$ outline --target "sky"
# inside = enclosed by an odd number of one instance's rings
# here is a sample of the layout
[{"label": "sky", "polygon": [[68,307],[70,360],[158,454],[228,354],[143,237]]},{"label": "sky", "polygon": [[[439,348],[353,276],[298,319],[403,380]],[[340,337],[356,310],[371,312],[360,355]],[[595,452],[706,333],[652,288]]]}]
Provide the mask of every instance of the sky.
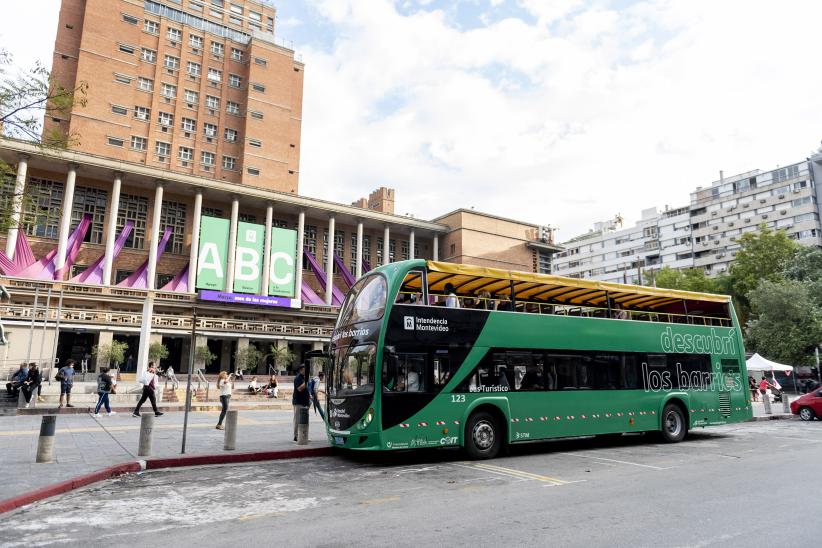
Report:
[{"label": "sky", "polygon": [[[620,214],[628,226],[638,220],[644,208],[688,205],[689,193],[718,179],[720,169],[727,175],[799,162],[819,146],[822,76],[815,63],[822,3],[810,1],[675,0],[283,0],[278,3],[277,36],[290,41],[305,65],[300,194],[347,203],[382,185],[396,189],[396,213],[431,219],[461,206],[556,228],[562,242]],[[50,64],[60,0],[11,2],[0,21],[0,43],[13,53],[15,65],[26,67],[40,59]],[[31,28],[44,29],[33,41]]]}]

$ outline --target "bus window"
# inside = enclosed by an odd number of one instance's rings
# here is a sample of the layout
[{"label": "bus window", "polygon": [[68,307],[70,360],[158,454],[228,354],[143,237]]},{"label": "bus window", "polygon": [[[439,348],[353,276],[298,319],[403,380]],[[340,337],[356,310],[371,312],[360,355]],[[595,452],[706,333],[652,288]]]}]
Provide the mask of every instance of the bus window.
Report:
[{"label": "bus window", "polygon": [[374,367],[376,348],[373,344],[366,344],[352,347],[340,347],[335,350],[335,354],[332,372],[332,384],[330,390],[330,396],[342,396],[366,394],[373,393],[374,385]]},{"label": "bus window", "polygon": [[396,304],[416,305],[420,305],[424,304],[422,291],[424,275],[422,271],[410,271],[405,277],[401,285],[395,300]]},{"label": "bus window", "polygon": [[426,353],[417,353],[397,352],[386,349],[383,368],[383,390],[390,392],[424,392],[426,388]]}]

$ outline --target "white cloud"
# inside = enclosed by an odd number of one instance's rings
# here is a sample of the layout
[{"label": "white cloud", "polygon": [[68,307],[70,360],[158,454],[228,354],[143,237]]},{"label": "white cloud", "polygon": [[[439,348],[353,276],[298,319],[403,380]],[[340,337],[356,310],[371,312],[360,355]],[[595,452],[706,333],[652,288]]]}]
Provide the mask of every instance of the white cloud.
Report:
[{"label": "white cloud", "polygon": [[510,17],[471,31],[450,26],[443,12],[431,8],[401,16],[390,1],[318,1],[319,12],[336,27],[336,40],[332,51],[305,50],[306,65],[301,192],[348,201],[382,184],[398,188],[398,210],[429,217],[469,204],[491,212],[560,226],[562,239],[586,230],[593,222],[621,212],[630,222],[647,206],[685,205],[696,186],[710,184],[719,168],[729,174],[801,159],[820,136],[814,113],[819,106],[820,77],[811,65],[818,8],[804,3],[694,2],[644,1],[618,11],[603,2],[521,0],[520,5],[537,17],[537,24]]}]

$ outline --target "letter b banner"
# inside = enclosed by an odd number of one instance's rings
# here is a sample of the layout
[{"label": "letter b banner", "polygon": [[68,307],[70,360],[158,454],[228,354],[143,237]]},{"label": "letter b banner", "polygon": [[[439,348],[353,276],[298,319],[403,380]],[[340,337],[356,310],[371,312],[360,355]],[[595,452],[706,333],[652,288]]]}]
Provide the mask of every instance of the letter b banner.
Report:
[{"label": "letter b banner", "polygon": [[234,284],[234,292],[259,294],[261,286],[265,226],[244,222],[238,222],[236,254],[235,253]]}]

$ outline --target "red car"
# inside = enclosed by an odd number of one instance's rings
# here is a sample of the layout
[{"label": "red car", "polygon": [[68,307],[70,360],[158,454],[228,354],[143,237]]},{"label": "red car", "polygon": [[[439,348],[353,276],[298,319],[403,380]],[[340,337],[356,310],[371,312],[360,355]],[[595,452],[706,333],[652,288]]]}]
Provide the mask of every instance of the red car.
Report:
[{"label": "red car", "polygon": [[817,388],[795,400],[790,403],[791,413],[798,414],[801,419],[805,421],[810,421],[817,417],[822,417],[822,389]]}]

